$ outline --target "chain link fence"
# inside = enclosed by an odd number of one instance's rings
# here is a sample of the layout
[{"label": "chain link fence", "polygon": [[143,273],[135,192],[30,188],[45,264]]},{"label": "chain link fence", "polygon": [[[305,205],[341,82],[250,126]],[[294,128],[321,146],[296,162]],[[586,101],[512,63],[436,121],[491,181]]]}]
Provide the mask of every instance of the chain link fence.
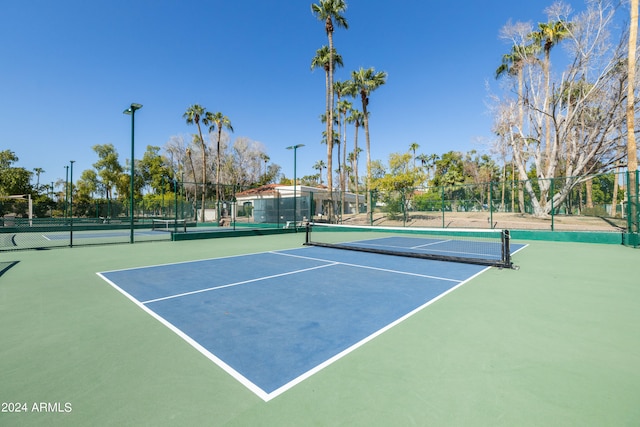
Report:
[{"label": "chain link fence", "polygon": [[622,232],[631,246],[638,246],[638,172],[632,174],[625,172],[576,177],[563,177],[545,180],[534,179],[526,181],[505,181],[486,183],[372,192],[372,216],[349,216],[343,219],[343,223],[361,223],[365,224],[410,227],[467,228],[495,228],[556,231],[603,231]]},{"label": "chain link fence", "polygon": [[640,247],[639,230],[638,172],[631,174],[627,172],[545,180],[509,181],[390,191],[371,192],[372,208],[368,216],[365,195],[333,191],[330,196],[326,189],[306,187],[295,188],[272,185],[256,188],[232,185],[173,182],[172,191],[146,194],[135,201],[133,218],[129,217],[130,208],[128,199],[109,200],[78,197],[56,200],[48,196],[39,196],[32,200],[25,198],[0,198],[0,251],[13,249],[169,240],[171,235],[153,226],[155,220],[177,220],[174,227],[166,226],[165,231],[179,231],[178,220],[190,233],[201,227],[238,227],[285,228],[298,226],[307,220],[348,224],[414,227],[463,228],[493,228],[556,231],[611,231],[624,233],[624,244]]}]

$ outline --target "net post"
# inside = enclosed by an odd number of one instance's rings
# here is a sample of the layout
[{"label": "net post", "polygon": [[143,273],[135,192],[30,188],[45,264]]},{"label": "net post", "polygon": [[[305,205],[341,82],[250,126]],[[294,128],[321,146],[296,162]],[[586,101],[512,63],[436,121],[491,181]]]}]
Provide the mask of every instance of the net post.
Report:
[{"label": "net post", "polygon": [[503,230],[502,235],[502,252],[503,250],[502,259],[505,267],[510,268],[512,267],[510,251],[510,230]]},{"label": "net post", "polygon": [[310,222],[306,222],[305,227],[305,245],[309,245],[310,241],[311,224]]}]

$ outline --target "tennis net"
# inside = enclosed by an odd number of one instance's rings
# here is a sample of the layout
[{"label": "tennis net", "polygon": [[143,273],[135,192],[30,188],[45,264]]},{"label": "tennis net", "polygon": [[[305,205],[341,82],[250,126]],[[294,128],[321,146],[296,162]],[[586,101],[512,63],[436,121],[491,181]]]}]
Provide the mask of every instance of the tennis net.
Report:
[{"label": "tennis net", "polygon": [[305,245],[409,257],[467,263],[508,268],[512,268],[509,242],[510,238],[509,230],[481,229],[440,229],[358,226],[319,224],[307,224]]},{"label": "tennis net", "polygon": [[174,231],[186,233],[186,220],[182,219],[152,219],[152,231],[161,231],[174,232]]}]

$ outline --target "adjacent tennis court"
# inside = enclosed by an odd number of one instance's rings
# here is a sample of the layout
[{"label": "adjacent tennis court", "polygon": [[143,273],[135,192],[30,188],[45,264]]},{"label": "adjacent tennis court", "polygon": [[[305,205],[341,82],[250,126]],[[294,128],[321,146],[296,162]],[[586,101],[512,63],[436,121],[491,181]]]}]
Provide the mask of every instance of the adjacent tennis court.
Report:
[{"label": "adjacent tennis court", "polygon": [[[5,410],[0,413],[0,423],[8,425],[586,425],[634,425],[640,418],[640,344],[637,339],[640,293],[633,267],[637,261],[638,251],[615,245],[512,240],[510,248],[515,269],[305,245],[306,235],[301,233],[11,252],[0,253],[0,363],[3,374],[0,391]],[[340,232],[315,230],[310,240],[336,245],[365,240],[363,245],[378,247],[389,236],[395,251],[407,251],[405,238],[424,238],[392,232],[372,237],[360,229]],[[448,238],[437,239],[409,246],[412,251],[434,246],[446,257],[461,249]],[[483,258],[495,253],[492,236],[481,248],[465,243],[462,252]],[[7,412],[21,402],[27,404],[27,412]]]}]

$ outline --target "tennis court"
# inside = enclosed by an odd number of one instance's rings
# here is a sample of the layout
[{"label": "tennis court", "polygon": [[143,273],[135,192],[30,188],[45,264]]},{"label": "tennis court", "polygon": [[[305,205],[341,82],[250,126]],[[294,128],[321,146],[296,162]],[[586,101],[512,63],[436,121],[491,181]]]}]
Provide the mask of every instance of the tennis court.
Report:
[{"label": "tennis court", "polygon": [[[1,402],[26,403],[27,412],[0,412],[0,423],[7,425],[602,425],[635,425],[640,418],[640,346],[637,336],[640,295],[634,271],[638,251],[616,245],[513,241],[510,248],[519,270],[464,263],[393,256],[305,245],[305,232],[273,235],[0,253],[0,333],[3,380],[0,387]],[[34,404],[49,403],[49,411],[33,411]],[[349,241],[361,240],[359,233],[350,233]]]},{"label": "tennis court", "polygon": [[[94,245],[100,245],[114,243],[125,243],[130,241],[131,229],[126,225],[116,224],[112,225],[104,224],[99,225],[70,227],[69,225],[57,227],[32,227],[9,231],[0,229],[0,251],[9,251],[25,249],[44,249],[56,247]],[[170,240],[175,236],[184,239],[189,239],[196,235],[201,235],[205,238],[209,238],[214,234],[218,234],[223,238],[225,234],[234,233],[245,233],[249,234],[261,230],[255,227],[242,227],[230,226],[226,227],[210,226],[187,226],[184,220],[154,220],[145,228],[136,227],[133,234],[135,242]]]},{"label": "tennis court", "polygon": [[[284,251],[276,251],[247,255],[100,273],[99,275],[141,307],[170,328],[266,401],[270,400],[333,361],[339,358],[481,272],[484,267],[463,263],[452,269],[449,263],[371,253],[345,252],[324,246]],[[410,239],[412,248],[435,247],[437,240],[432,238],[387,237],[364,241],[369,246],[396,248]],[[454,242],[450,239],[440,239],[448,253],[462,254],[466,246],[463,241]]]}]

